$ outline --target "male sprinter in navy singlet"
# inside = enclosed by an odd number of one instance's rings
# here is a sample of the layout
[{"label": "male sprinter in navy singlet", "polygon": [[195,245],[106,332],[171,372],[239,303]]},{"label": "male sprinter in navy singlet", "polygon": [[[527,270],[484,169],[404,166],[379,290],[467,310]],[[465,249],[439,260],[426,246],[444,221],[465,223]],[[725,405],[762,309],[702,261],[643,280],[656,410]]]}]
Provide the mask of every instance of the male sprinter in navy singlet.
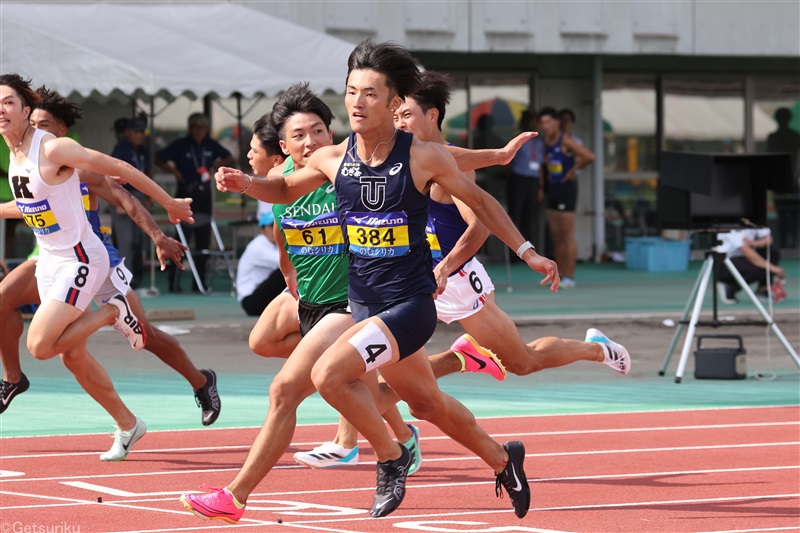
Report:
[{"label": "male sprinter in navy singlet", "polygon": [[[246,191],[253,197],[270,202],[288,202],[321,186],[327,179],[336,185],[339,212],[350,253],[349,294],[353,316],[358,322],[324,353],[312,370],[312,379],[319,393],[357,428],[372,445],[378,459],[376,492],[370,515],[383,517],[397,508],[403,499],[410,456],[405,448],[390,438],[367,387],[357,379],[367,371],[380,367],[382,376],[417,418],[427,420],[483,459],[496,472],[498,496],[501,485],[507,489],[517,517],[524,517],[530,505],[530,490],[523,470],[524,448],[521,442],[499,443],[490,438],[464,406],[439,390],[423,347],[434,331],[436,320],[433,293],[445,289],[433,280],[431,253],[426,241],[427,194],[434,182],[469,205],[480,219],[533,269],[545,275],[542,283],[557,291],[559,278],[555,262],[538,255],[531,244],[524,240],[498,202],[464,177],[445,146],[420,141],[393,128],[393,113],[419,83],[419,67],[406,50],[396,45],[366,40],[356,47],[349,58],[345,101],[353,133],[340,145],[319,148],[304,168],[288,176],[271,175],[266,178],[253,178],[233,169],[222,168],[215,174],[219,190]],[[482,154],[473,152],[459,159],[467,171],[496,161],[470,167],[464,161],[479,161]]]}]

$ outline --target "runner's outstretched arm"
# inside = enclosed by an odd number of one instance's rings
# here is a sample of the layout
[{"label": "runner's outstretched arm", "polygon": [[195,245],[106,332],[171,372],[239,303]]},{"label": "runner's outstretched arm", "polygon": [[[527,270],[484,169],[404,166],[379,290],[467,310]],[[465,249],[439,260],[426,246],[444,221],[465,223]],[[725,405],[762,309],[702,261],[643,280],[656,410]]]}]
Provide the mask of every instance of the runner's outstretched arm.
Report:
[{"label": "runner's outstretched arm", "polygon": [[538,136],[538,132],[524,132],[513,138],[505,147],[497,149],[487,149],[473,150],[450,145],[445,146],[447,149],[456,160],[459,170],[465,172],[496,165],[506,165],[510,163],[517,152],[528,140]]},{"label": "runner's outstretched arm", "polygon": [[52,140],[44,144],[44,149],[46,156],[51,163],[59,165],[98,173],[111,176],[119,176],[143,193],[150,197],[167,210],[170,222],[175,223],[181,222],[194,223],[190,205],[193,200],[184,198],[178,199],[173,198],[156,183],[151,179],[128,163],[93,150],[85,148],[70,138],[64,137]]}]

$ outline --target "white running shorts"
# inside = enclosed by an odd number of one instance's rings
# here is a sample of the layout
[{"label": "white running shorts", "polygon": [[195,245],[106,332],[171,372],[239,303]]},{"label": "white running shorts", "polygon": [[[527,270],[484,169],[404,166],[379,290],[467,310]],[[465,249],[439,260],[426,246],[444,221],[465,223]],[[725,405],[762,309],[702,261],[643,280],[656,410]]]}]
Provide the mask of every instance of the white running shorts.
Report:
[{"label": "white running shorts", "polygon": [[36,267],[37,285],[41,302],[52,299],[67,303],[82,311],[88,308],[94,296],[108,275],[109,267],[109,255],[101,241],[96,237],[81,242],[72,249],[54,252],[40,249]]},{"label": "white running shorts", "polygon": [[449,277],[444,293],[438,296],[435,301],[438,320],[448,324],[466,318],[478,312],[483,307],[486,297],[493,292],[495,288],[483,265],[474,257],[465,264],[463,268]]},{"label": "white running shorts", "polygon": [[99,306],[102,305],[117,293],[127,295],[130,289],[130,282],[133,274],[127,269],[123,260],[116,266],[110,268],[107,276],[94,298],[94,302]]}]

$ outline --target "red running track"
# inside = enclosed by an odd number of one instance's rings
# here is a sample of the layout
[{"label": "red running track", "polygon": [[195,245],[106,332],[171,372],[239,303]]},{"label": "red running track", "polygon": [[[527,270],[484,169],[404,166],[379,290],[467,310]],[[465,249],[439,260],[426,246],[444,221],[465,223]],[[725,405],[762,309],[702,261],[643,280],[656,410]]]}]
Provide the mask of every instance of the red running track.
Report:
[{"label": "red running track", "polygon": [[237,526],[197,518],[184,510],[178,496],[202,483],[223,487],[241,466],[256,428],[147,433],[124,463],[102,463],[97,456],[111,441],[99,435],[16,438],[0,439],[0,533],[183,532],[236,527],[253,531],[400,532],[409,530],[447,532],[677,532],[800,531],[800,409],[795,406],[613,414],[543,416],[481,419],[481,425],[499,441],[522,439],[527,449],[525,466],[533,493],[531,512],[521,521],[514,516],[508,499],[495,498],[493,474],[485,464],[427,423],[421,423],[423,466],[408,482],[406,500],[396,512],[383,520],[368,517],[374,486],[374,457],[368,445],[361,444],[361,465],[334,470],[313,470],[294,464],[290,454],[331,438],[334,426],[298,427],[292,447],[250,498],[245,516]]}]

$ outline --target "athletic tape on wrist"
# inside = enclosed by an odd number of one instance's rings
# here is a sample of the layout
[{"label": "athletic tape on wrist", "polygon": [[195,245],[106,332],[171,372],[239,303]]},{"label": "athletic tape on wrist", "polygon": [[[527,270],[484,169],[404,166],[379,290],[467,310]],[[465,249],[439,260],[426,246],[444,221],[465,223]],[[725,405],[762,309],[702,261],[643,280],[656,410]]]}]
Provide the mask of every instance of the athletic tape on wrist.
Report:
[{"label": "athletic tape on wrist", "polygon": [[521,259],[523,255],[527,250],[531,249],[535,250],[535,248],[530,241],[526,241],[517,249],[516,254]]}]

